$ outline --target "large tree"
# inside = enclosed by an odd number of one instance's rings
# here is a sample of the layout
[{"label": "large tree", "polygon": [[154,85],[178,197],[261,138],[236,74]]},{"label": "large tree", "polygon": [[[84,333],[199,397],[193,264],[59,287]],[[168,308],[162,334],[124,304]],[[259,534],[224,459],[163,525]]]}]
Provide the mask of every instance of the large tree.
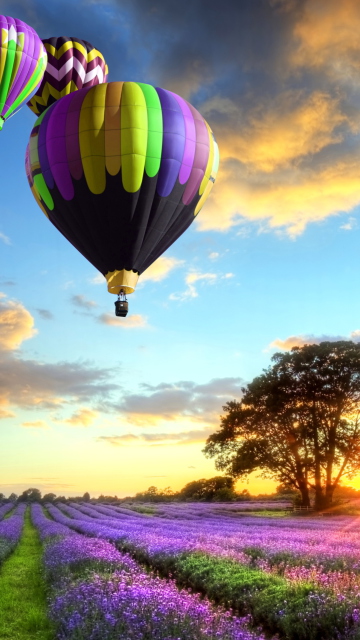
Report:
[{"label": "large tree", "polygon": [[303,506],[310,506],[309,489],[315,490],[315,509],[331,506],[334,491],[341,479],[354,477],[360,468],[360,344],[346,341],[340,341],[294,347],[289,353],[276,353],[271,360],[275,363],[243,389],[243,399],[228,402],[223,408],[226,414],[221,417],[221,429],[209,437],[204,450],[205,456],[215,458],[216,468],[236,478],[243,478],[254,471],[260,471],[261,477],[270,478],[297,489],[301,492]]}]

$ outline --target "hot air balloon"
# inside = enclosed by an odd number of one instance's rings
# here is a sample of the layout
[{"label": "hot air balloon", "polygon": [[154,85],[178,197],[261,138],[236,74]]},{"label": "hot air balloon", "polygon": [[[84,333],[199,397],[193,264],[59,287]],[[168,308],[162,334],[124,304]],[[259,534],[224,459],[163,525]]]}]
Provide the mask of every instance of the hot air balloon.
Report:
[{"label": "hot air balloon", "polygon": [[0,51],[0,131],[2,128],[5,120],[14,113],[38,86],[42,79],[47,61],[47,56],[45,48],[41,40],[33,28],[20,20],[6,16],[0,15],[1,46]]},{"label": "hot air balloon", "polygon": [[48,61],[43,79],[37,91],[27,104],[36,115],[40,115],[49,106],[62,97],[72,92],[98,84],[105,83],[107,79],[108,69],[102,54],[90,43],[73,37],[54,37],[42,40],[48,55]]},{"label": "hot air balloon", "polygon": [[189,226],[202,207],[215,181],[219,160],[218,147],[210,127],[196,109],[175,93],[146,84],[133,82],[113,82],[72,93],[51,106],[36,122],[31,134],[26,156],[26,173],[35,199],[53,224],[106,278],[109,292],[117,294],[116,315],[127,315],[126,295],[134,291],[138,278]]}]

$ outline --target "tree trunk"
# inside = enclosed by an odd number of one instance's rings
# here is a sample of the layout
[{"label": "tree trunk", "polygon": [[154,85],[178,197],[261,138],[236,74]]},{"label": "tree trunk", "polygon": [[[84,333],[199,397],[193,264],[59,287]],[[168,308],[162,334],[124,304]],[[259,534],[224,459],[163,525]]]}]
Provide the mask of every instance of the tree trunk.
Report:
[{"label": "tree trunk", "polygon": [[324,497],[322,488],[321,477],[320,452],[319,442],[318,437],[318,427],[316,417],[315,401],[313,404],[312,412],[313,416],[312,426],[313,430],[314,454],[315,462],[314,476],[315,484],[315,502],[314,506],[315,510],[320,510],[324,508]]},{"label": "tree trunk", "polygon": [[326,498],[323,493],[322,488],[322,487],[317,484],[315,488],[315,500],[314,507],[316,511],[318,511],[324,509],[326,505]]},{"label": "tree trunk", "polygon": [[299,484],[299,489],[301,493],[302,499],[301,506],[307,507],[311,507],[310,502],[309,490],[307,485],[306,482],[300,481]]},{"label": "tree trunk", "polygon": [[329,484],[327,484],[326,487],[326,492],[324,498],[324,508],[328,508],[331,507],[333,498],[333,495],[335,487],[333,485]]}]

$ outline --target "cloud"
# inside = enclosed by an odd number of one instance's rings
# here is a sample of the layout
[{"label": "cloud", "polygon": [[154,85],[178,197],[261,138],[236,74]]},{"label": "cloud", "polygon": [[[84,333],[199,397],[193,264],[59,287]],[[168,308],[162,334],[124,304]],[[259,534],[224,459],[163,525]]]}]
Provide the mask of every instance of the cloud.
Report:
[{"label": "cloud", "polygon": [[212,260],[217,260],[215,259],[219,258],[219,255],[221,255],[217,252],[211,252],[209,255],[209,259]]},{"label": "cloud", "polygon": [[46,309],[37,308],[36,310],[42,318],[46,320],[50,320],[54,319],[54,314],[48,310]]},{"label": "cloud", "polygon": [[343,224],[344,225],[340,225],[340,228],[346,230],[352,230],[357,227],[357,222],[356,218],[352,217],[349,217],[348,222]]},{"label": "cloud", "polygon": [[[326,147],[343,141],[344,133],[351,125],[349,117],[341,110],[340,99],[320,91],[314,91],[310,94],[303,90],[289,90],[251,106],[251,110],[241,112],[238,106],[236,116],[244,121],[235,136],[227,124],[219,130],[222,146],[222,156],[236,159],[253,171],[267,174],[283,168],[295,167],[294,163],[307,156],[316,154]],[[217,108],[218,101],[213,99],[201,107],[205,114]]]},{"label": "cloud", "polygon": [[8,236],[7,237],[4,233],[0,232],[0,239],[4,244],[11,245],[11,242]]},{"label": "cloud", "polygon": [[139,426],[152,426],[164,421],[180,421],[185,419],[190,421],[216,423],[222,407],[228,400],[241,397],[241,389],[244,385],[244,381],[240,378],[218,378],[204,384],[197,384],[191,381],[181,381],[174,383],[162,383],[158,385],[141,384],[142,392],[134,394],[126,394],[119,403],[115,403],[108,405],[111,410],[126,417],[129,423]]},{"label": "cloud", "polygon": [[185,281],[187,288],[184,292],[180,293],[174,293],[170,294],[169,299],[177,301],[185,301],[189,299],[198,297],[198,292],[195,284],[200,281],[205,282],[208,284],[214,284],[218,278],[217,274],[211,273],[202,273],[194,271],[190,271],[186,276]]},{"label": "cloud", "polygon": [[290,336],[283,340],[278,338],[270,343],[269,348],[277,348],[284,351],[290,351],[294,346],[301,347],[313,344],[319,344],[322,342],[333,342],[350,340],[357,343],[360,342],[360,330],[354,330],[349,337],[329,335],[313,336],[315,335],[304,335]]},{"label": "cloud", "polygon": [[153,281],[158,282],[166,278],[173,269],[183,265],[185,261],[174,258],[162,256],[155,261],[145,272],[141,274],[139,282]]},{"label": "cloud", "polygon": [[15,417],[15,415],[14,413],[0,408],[0,419],[5,419]]},{"label": "cloud", "polygon": [[29,480],[36,480],[45,481],[58,480],[61,478],[57,477],[30,477]]},{"label": "cloud", "polygon": [[[320,71],[330,79],[335,79],[341,83],[353,82],[359,85],[359,42],[357,36],[360,29],[360,6],[353,0],[343,0],[339,2],[335,0],[320,0],[316,2],[306,1],[301,16],[294,29],[294,37],[298,44],[291,58],[291,65]],[[321,28],[318,27],[321,20]]]},{"label": "cloud", "polygon": [[91,310],[98,306],[96,302],[91,300],[86,299],[85,295],[80,294],[76,294],[78,295],[73,295],[71,298],[71,303],[76,306],[86,310]]},{"label": "cloud", "polygon": [[118,385],[111,382],[112,371],[106,369],[94,368],[91,363],[61,362],[52,364],[39,362],[32,360],[25,360],[4,355],[0,359],[0,407],[11,406],[25,408],[40,408],[51,409],[58,408],[65,404],[91,401],[108,396],[112,392],[119,389]]},{"label": "cloud", "polygon": [[19,302],[11,300],[0,300],[0,350],[10,351],[18,348],[24,340],[30,339],[38,332],[34,327],[34,319],[24,306]]},{"label": "cloud", "polygon": [[104,275],[103,277],[103,274],[99,273],[95,276],[93,277],[88,281],[92,284],[98,285],[102,284],[106,284],[106,280]]},{"label": "cloud", "polygon": [[[96,441],[104,442],[117,447],[131,444],[152,446],[161,444],[164,445],[177,445],[181,444],[186,445],[204,443],[209,436],[213,433],[214,427],[213,426],[200,429],[187,431],[183,431],[171,433],[145,433],[135,436],[132,434],[127,434],[118,436],[114,435],[110,436],[99,436]],[[150,477],[168,477],[166,476],[147,476]],[[191,469],[196,467],[187,467]]]},{"label": "cloud", "polygon": [[296,167],[292,170],[282,171],[277,175],[251,171],[237,160],[231,159],[223,161],[220,189],[214,189],[206,206],[206,216],[198,215],[197,220],[198,228],[203,231],[213,230],[226,231],[232,226],[242,224],[245,219],[262,224],[262,230],[269,229],[283,228],[290,237],[295,237],[302,233],[309,222],[320,222],[330,216],[343,212],[351,212],[360,202],[360,192],[358,188],[358,177],[360,170],[360,144],[355,153],[344,154],[342,158],[333,153],[333,163],[325,163],[319,168],[309,167],[306,171]]},{"label": "cloud", "polygon": [[98,415],[98,412],[90,409],[82,408],[75,412],[70,418],[62,421],[73,426],[85,426],[85,427],[89,426],[94,422]]},{"label": "cloud", "polygon": [[127,316],[125,320],[121,321],[119,318],[108,313],[104,313],[97,317],[99,322],[108,326],[113,326],[122,329],[129,329],[148,328],[147,318],[139,314],[135,314]]},{"label": "cloud", "polygon": [[47,429],[49,428],[46,422],[42,420],[39,420],[31,422],[31,421],[21,423],[21,426],[27,428],[40,428]]}]

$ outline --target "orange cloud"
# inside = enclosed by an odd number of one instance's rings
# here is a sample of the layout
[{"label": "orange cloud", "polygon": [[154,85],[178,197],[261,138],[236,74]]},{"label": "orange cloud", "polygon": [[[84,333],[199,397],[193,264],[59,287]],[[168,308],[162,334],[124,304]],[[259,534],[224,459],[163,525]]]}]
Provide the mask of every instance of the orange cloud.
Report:
[{"label": "orange cloud", "polygon": [[98,415],[99,412],[84,408],[75,412],[69,419],[65,420],[65,422],[73,426],[86,426],[84,427],[90,426],[94,422]]},{"label": "orange cloud", "polygon": [[305,345],[315,344],[319,344],[322,342],[333,342],[337,341],[350,340],[356,343],[360,343],[360,330],[353,330],[348,337],[341,336],[327,335],[316,336],[312,335],[306,335],[290,336],[283,340],[278,338],[269,344],[269,348],[277,348],[286,351],[290,350],[294,347],[301,347]]},{"label": "orange cloud", "polygon": [[278,338],[271,342],[269,346],[271,348],[277,348],[284,351],[288,351],[295,347],[301,347],[310,344],[318,344],[322,340],[318,338],[307,336],[290,336],[283,340]]},{"label": "orange cloud", "polygon": [[354,82],[359,85],[359,40],[358,36],[360,29],[360,4],[355,0],[317,0],[316,2],[307,0],[304,4],[299,20],[294,29],[294,37],[297,45],[290,59],[290,63],[294,66],[321,68],[343,82]]},{"label": "orange cloud", "polygon": [[[8,418],[15,417],[15,414],[12,412],[0,408],[0,419],[4,419]],[[0,398],[0,404],[6,404],[6,400],[5,402],[3,398]]]},{"label": "orange cloud", "polygon": [[34,336],[37,332],[34,328],[34,318],[21,303],[9,300],[0,301],[0,350],[10,351],[18,348],[23,341],[29,339]]},{"label": "orange cloud", "polygon": [[[340,143],[344,138],[339,129],[340,125],[350,124],[349,117],[342,112],[339,98],[320,91],[315,91],[309,94],[303,90],[288,90],[272,98],[254,105],[245,113],[241,107],[233,105],[231,110],[227,109],[229,121],[217,133],[222,159],[235,158],[253,170],[268,173],[282,167],[289,167],[294,161],[309,155],[317,153],[330,144]],[[203,105],[202,109],[206,113],[213,110],[218,110],[222,99],[216,98]],[[239,122],[235,130],[231,125],[235,125],[235,119]],[[228,104],[230,100],[224,100]]]},{"label": "orange cloud", "polygon": [[47,429],[49,428],[46,422],[41,420],[37,420],[39,421],[27,422],[20,423],[22,427],[31,428],[43,428]]},{"label": "orange cloud", "polygon": [[291,170],[267,174],[251,171],[233,159],[223,163],[219,184],[214,187],[209,201],[197,218],[198,227],[201,231],[212,230],[226,231],[231,227],[247,220],[256,221],[269,229],[284,228],[290,236],[294,237],[302,233],[308,223],[321,221],[340,212],[351,212],[360,202],[359,178],[360,170],[360,152],[353,155],[345,155],[324,166],[304,169],[295,167]]}]

